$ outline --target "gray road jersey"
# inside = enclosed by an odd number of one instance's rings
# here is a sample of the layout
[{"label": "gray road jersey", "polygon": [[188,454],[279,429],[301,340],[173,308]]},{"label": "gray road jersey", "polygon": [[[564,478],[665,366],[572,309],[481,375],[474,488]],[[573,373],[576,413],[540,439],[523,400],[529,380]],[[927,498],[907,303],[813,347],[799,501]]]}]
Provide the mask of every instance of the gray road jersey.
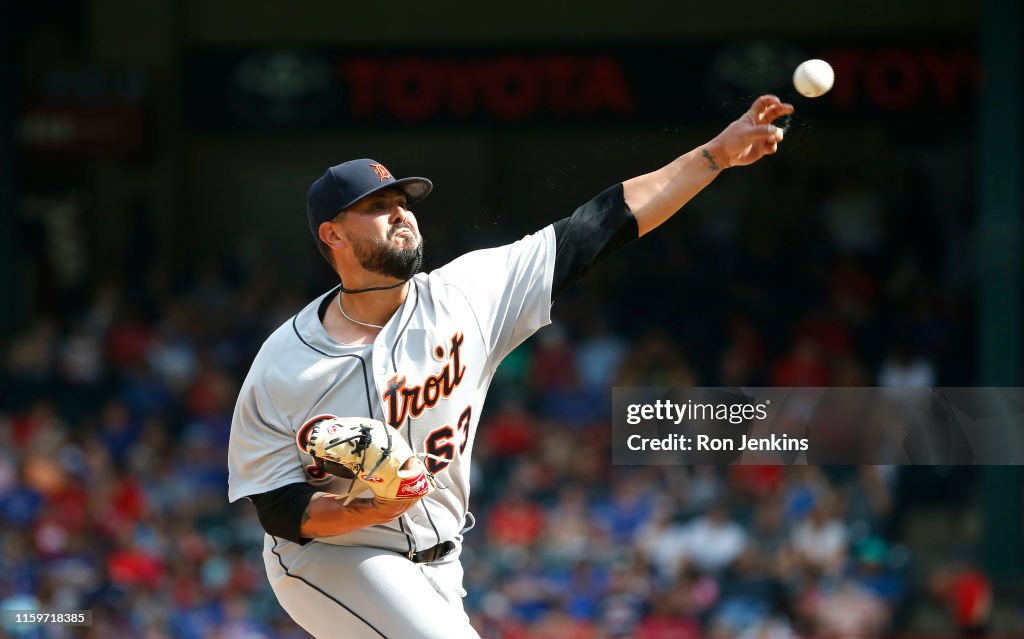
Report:
[{"label": "gray road jersey", "polygon": [[228,455],[230,502],[304,480],[327,492],[346,494],[350,482],[333,476],[319,477],[310,457],[297,448],[296,433],[306,423],[320,415],[367,416],[392,423],[416,450],[443,458],[426,462],[442,486],[394,522],[319,541],[344,545],[367,545],[399,551],[428,548],[455,535],[463,527],[469,498],[471,452],[486,393],[496,367],[507,354],[539,328],[549,323],[556,234],[550,226],[509,245],[469,253],[434,271],[413,277],[408,297],[370,345],[353,346],[336,343],[326,332],[317,314],[322,301],[337,288],[316,299],[278,329],[264,342],[242,386],[233,416]]}]

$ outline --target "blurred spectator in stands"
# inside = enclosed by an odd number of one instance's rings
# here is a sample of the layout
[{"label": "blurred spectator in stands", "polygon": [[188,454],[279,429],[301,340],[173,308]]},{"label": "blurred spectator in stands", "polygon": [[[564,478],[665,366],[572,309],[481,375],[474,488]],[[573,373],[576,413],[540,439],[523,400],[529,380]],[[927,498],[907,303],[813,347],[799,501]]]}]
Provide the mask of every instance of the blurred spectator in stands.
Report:
[{"label": "blurred spectator in stands", "polygon": [[663,483],[667,484],[668,496],[673,499],[681,516],[688,517],[703,514],[716,503],[725,499],[726,485],[720,475],[721,468],[709,465],[697,466],[670,466],[662,467],[664,478]]},{"label": "blurred spectator in stands", "polygon": [[529,556],[523,555],[523,560],[505,575],[503,579],[494,584],[496,589],[506,599],[511,610],[515,617],[529,624],[533,624],[550,610],[554,604],[555,599],[554,594],[550,592],[541,572],[537,569],[536,564]]},{"label": "blurred spectator in stands", "polygon": [[195,348],[190,335],[189,316],[187,309],[181,303],[174,303],[167,310],[167,316],[157,331],[149,348],[147,359],[151,368],[167,387],[177,395],[185,392],[199,373],[199,362]]},{"label": "blurred spectator in stands", "polygon": [[571,388],[576,385],[576,367],[574,353],[564,327],[559,324],[553,324],[538,332],[535,338],[529,380],[530,387],[542,397],[553,391],[563,390]]},{"label": "blurred spectator in stands", "polygon": [[723,576],[721,582],[722,590],[720,600],[714,614],[715,620],[737,628],[748,628],[760,626],[786,612],[786,592],[782,583],[772,572],[772,564],[762,555],[755,542],[751,542]]},{"label": "blurred spectator in stands", "polygon": [[729,339],[727,347],[718,354],[718,385],[723,386],[747,386],[758,385],[757,380],[762,379],[763,368],[765,361],[765,353],[762,341],[748,317],[741,315],[733,315],[729,320]]},{"label": "blurred spectator in stands", "polygon": [[0,523],[3,529],[19,530],[24,531],[31,527],[44,506],[43,496],[24,481],[22,476],[21,480],[12,488],[0,494]]},{"label": "blurred spectator in stands", "polygon": [[636,547],[651,566],[655,574],[663,584],[670,584],[674,582],[690,549],[687,538],[687,527],[674,521],[675,511],[669,503],[662,501],[657,504],[650,518],[639,528],[635,537]]},{"label": "blurred spectator in stands", "polygon": [[863,589],[868,590],[885,603],[890,610],[894,611],[901,605],[905,595],[905,586],[902,575],[890,567],[888,544],[880,537],[872,535],[859,540],[853,547],[853,561],[847,577]]},{"label": "blurred spectator in stands", "polygon": [[527,500],[521,488],[514,484],[510,484],[503,498],[498,501],[491,510],[487,518],[488,541],[492,544],[507,548],[517,548],[526,549],[537,540],[543,528],[545,515],[540,506],[534,502]]},{"label": "blurred spectator in stands", "polygon": [[787,523],[792,527],[801,521],[814,507],[819,495],[828,490],[827,481],[819,467],[811,466],[797,466],[791,468],[787,476],[783,493],[783,503]]},{"label": "blurred spectator in stands", "polygon": [[51,433],[60,428],[61,420],[53,403],[46,400],[37,400],[30,409],[14,416],[11,422],[11,443],[17,448],[22,450],[40,444],[47,443],[39,440],[46,437],[46,433]]},{"label": "blurred spectator in stands", "polygon": [[584,336],[576,348],[575,372],[583,391],[591,395],[602,396],[609,395],[626,351],[627,343],[622,337],[611,331],[606,318],[598,314],[583,325]]},{"label": "blurred spectator in stands", "polygon": [[858,260],[850,257],[841,257],[832,274],[829,283],[829,305],[840,318],[849,325],[857,326],[865,322],[872,316],[877,292],[877,284],[869,273]]},{"label": "blurred spectator in stands", "polygon": [[731,346],[720,354],[718,365],[718,386],[744,387],[752,385],[754,372],[749,360],[745,357],[740,349],[735,346]]},{"label": "blurred spectator in stands", "polygon": [[551,567],[545,570],[544,577],[548,587],[552,592],[557,593],[562,602],[561,608],[576,619],[596,619],[601,603],[610,589],[610,580],[607,568],[595,562],[602,558],[592,561],[588,558],[563,567]]},{"label": "blurred spectator in stands", "polygon": [[128,407],[132,415],[138,416],[163,414],[176,404],[178,400],[165,385],[148,367],[149,366],[124,367],[120,372],[120,392],[119,397]]},{"label": "blurred spectator in stands", "polygon": [[871,379],[869,374],[857,357],[851,354],[844,354],[833,359],[832,364],[833,386],[838,387],[863,388],[871,385]]},{"label": "blurred spectator in stands", "polygon": [[595,504],[594,516],[617,543],[631,544],[640,527],[648,520],[655,507],[655,503],[652,487],[637,476],[626,476],[612,483],[610,494]]},{"label": "blurred spectator in stands", "polygon": [[223,602],[223,620],[217,630],[219,639],[268,639],[272,636],[267,628],[251,614],[247,601],[239,595],[228,595]]},{"label": "blurred spectator in stands", "polygon": [[844,322],[831,307],[821,306],[804,317],[798,324],[795,330],[798,342],[805,337],[814,343],[820,351],[821,356],[825,362],[831,362],[848,354],[851,348],[851,338],[848,328]]},{"label": "blurred spectator in stands", "polygon": [[100,423],[100,437],[110,456],[113,463],[118,466],[126,465],[127,457],[130,450],[135,444],[141,433],[141,428],[132,417],[124,403],[117,400],[110,400],[105,405]]},{"label": "blurred spectator in stands", "polygon": [[485,419],[485,423],[479,428],[483,441],[493,458],[500,460],[513,458],[533,452],[537,443],[537,433],[534,425],[535,419],[527,410],[523,402],[517,398],[510,398],[503,402],[498,412]]},{"label": "blurred spectator in stands", "polygon": [[105,372],[102,345],[97,337],[84,322],[80,321],[74,323],[68,334],[62,338],[58,347],[58,355],[59,367],[62,379],[74,386],[94,387],[102,380]]},{"label": "blurred spectator in stands", "polygon": [[685,592],[676,589],[665,592],[661,592],[655,595],[651,603],[652,610],[642,620],[637,626],[634,633],[634,639],[701,639],[703,635],[699,624],[690,612],[687,604]]},{"label": "blurred spectator in stands", "polygon": [[831,575],[839,574],[845,561],[848,548],[848,541],[846,529],[841,519],[836,516],[836,501],[830,493],[824,493],[817,496],[813,507],[808,516],[794,528],[792,535],[792,546],[798,561],[805,566]]},{"label": "blurred spectator in stands", "polygon": [[[622,386],[671,386],[694,385],[696,377],[682,353],[679,342],[670,338],[662,331],[652,330],[641,335],[623,361],[615,385]],[[686,384],[674,384],[670,379],[676,379]]]},{"label": "blurred spectator in stands", "polygon": [[941,600],[945,605],[961,637],[986,637],[992,620],[993,604],[993,586],[987,575],[970,561],[964,558],[960,558],[935,571],[929,579],[929,589],[932,595]]},{"label": "blurred spectator in stands", "polygon": [[758,548],[767,562],[773,566],[778,572],[782,573],[785,567],[782,562],[788,559],[788,552],[790,548],[789,531],[786,526],[785,509],[781,496],[776,498],[760,499],[756,502],[754,518],[750,533],[751,538],[755,540]]},{"label": "blurred spectator in stands", "polygon": [[569,565],[596,555],[597,543],[599,539],[598,532],[591,523],[585,492],[581,487],[568,483],[560,489],[557,498],[553,504],[546,508],[545,520],[544,542],[539,549],[541,561],[547,565]]},{"label": "blurred spectator in stands", "polygon": [[846,509],[846,523],[851,529],[855,529],[862,535],[873,533],[884,534],[893,508],[893,484],[897,469],[893,466],[866,465],[858,468],[856,477],[851,479],[842,489],[845,493]]},{"label": "blurred spectator in stands", "polygon": [[868,179],[857,170],[849,168],[835,172],[836,182],[833,188],[828,190],[826,198],[821,207],[821,217],[833,245],[841,255],[868,256],[876,254],[882,247],[884,229],[882,222],[883,205],[877,190]]},{"label": "blurred spectator in stands", "polygon": [[798,334],[790,351],[778,361],[773,370],[772,377],[772,385],[782,387],[826,387],[831,385],[831,373],[822,355],[820,345],[807,334]]},{"label": "blurred spectator in stands", "polygon": [[134,369],[145,363],[145,358],[155,333],[153,327],[145,321],[141,309],[135,306],[127,305],[121,306],[112,326],[107,334],[107,342],[106,346],[110,359],[116,367],[123,369]]},{"label": "blurred spectator in stands", "polygon": [[785,476],[785,467],[776,465],[766,465],[744,464],[728,466],[730,486],[745,500],[759,503],[763,500],[770,499],[781,492]]},{"label": "blurred spectator in stands", "polygon": [[547,417],[571,427],[582,428],[596,421],[607,412],[606,403],[594,397],[588,390],[581,386],[578,375],[576,351],[568,340],[565,328],[558,323],[539,332],[539,338],[533,350],[529,384],[540,400],[539,412]]},{"label": "blurred spectator in stands", "polygon": [[123,587],[140,586],[151,588],[156,588],[162,581],[165,569],[164,562],[161,558],[144,549],[137,547],[133,540],[130,528],[123,528],[118,531],[115,540],[115,548],[107,557],[107,568],[108,576],[112,583]]},{"label": "blurred spectator in stands", "polygon": [[684,533],[685,543],[688,549],[687,555],[689,562],[711,573],[717,573],[726,569],[742,554],[748,543],[747,533],[731,517],[729,506],[723,499],[712,506],[706,515],[696,518],[686,525]]},{"label": "blurred spectator in stands", "polygon": [[913,355],[907,346],[899,346],[888,354],[882,363],[878,375],[878,385],[885,387],[931,387],[936,385],[936,373],[934,364],[927,358],[919,355]]},{"label": "blurred spectator in stands", "polygon": [[516,617],[507,597],[496,588],[482,596],[482,603],[478,606],[469,607],[472,626],[478,633],[482,639],[528,639],[527,624]]},{"label": "blurred spectator in stands", "polygon": [[706,625],[709,616],[719,602],[720,590],[718,582],[714,576],[702,570],[698,563],[687,563],[681,573],[676,587],[685,594],[686,600],[693,615],[701,621],[702,625]]},{"label": "blurred spectator in stands", "polygon": [[0,421],[0,497],[14,489],[18,480],[18,467],[14,450],[11,441],[9,423],[4,421]]},{"label": "blurred spectator in stands", "polygon": [[610,571],[611,578],[607,594],[602,603],[599,621],[601,627],[609,637],[630,637],[640,621],[654,592],[649,573],[646,566],[633,558],[624,558]]},{"label": "blurred spectator in stands", "polygon": [[50,381],[58,339],[58,328],[52,318],[42,317],[36,319],[28,330],[21,334],[13,335],[7,355],[7,369],[14,380],[24,384],[44,384]]},{"label": "blurred spectator in stands", "polygon": [[602,639],[606,636],[596,624],[588,620],[575,618],[566,612],[559,610],[552,610],[536,622],[528,635],[530,639]]},{"label": "blurred spectator in stands", "polygon": [[226,447],[230,434],[231,418],[238,385],[229,373],[211,362],[207,362],[193,384],[188,395],[188,407],[190,414],[194,419],[189,425],[189,429],[209,439],[211,444],[218,447]]},{"label": "blurred spectator in stands", "polygon": [[879,639],[884,636],[890,617],[890,611],[882,600],[853,581],[842,580],[834,585],[818,586],[813,593],[804,599],[805,610],[813,624],[815,639]]}]

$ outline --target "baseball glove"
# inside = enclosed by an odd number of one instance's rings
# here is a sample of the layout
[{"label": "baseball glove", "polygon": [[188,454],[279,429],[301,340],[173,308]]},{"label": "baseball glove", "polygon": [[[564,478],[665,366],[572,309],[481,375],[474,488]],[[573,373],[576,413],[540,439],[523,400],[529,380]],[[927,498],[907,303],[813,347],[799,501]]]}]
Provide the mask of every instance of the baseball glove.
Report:
[{"label": "baseball glove", "polygon": [[297,442],[300,449],[310,455],[321,470],[342,477],[354,480],[350,491],[345,495],[344,504],[348,504],[355,495],[363,490],[363,483],[381,500],[418,499],[429,494],[436,488],[433,478],[426,470],[422,462],[394,427],[378,420],[359,417],[338,417],[327,415],[315,418],[306,423],[297,434]]}]

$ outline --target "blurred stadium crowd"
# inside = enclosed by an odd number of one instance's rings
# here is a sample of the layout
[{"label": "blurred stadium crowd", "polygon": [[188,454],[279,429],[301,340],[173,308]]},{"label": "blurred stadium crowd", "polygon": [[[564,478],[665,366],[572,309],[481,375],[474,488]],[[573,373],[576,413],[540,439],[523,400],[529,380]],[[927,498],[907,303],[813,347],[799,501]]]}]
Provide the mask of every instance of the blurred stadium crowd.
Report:
[{"label": "blurred stadium crowd", "polygon": [[[686,638],[781,639],[798,636],[871,638],[909,629],[923,593],[938,595],[950,606],[949,628],[986,621],[989,581],[976,570],[964,569],[929,580],[912,569],[914,553],[901,536],[899,486],[909,468],[610,467],[607,416],[612,385],[911,386],[970,383],[972,345],[962,295],[942,274],[957,271],[944,252],[944,231],[917,221],[928,214],[926,187],[908,179],[885,207],[862,181],[820,186],[816,226],[794,214],[758,211],[754,221],[721,215],[692,233],[658,232],[622,253],[555,304],[556,323],[512,353],[499,370],[475,443],[473,508],[478,525],[466,535],[466,605],[484,639]],[[280,611],[265,579],[260,555],[262,531],[250,503],[226,505],[226,448],[236,391],[263,339],[318,291],[316,282],[299,291],[276,272],[272,259],[225,258],[184,274],[170,274],[142,250],[124,254],[121,276],[91,288],[68,312],[38,319],[6,344],[0,406],[0,606],[95,610],[90,637],[251,639],[306,636]]]}]

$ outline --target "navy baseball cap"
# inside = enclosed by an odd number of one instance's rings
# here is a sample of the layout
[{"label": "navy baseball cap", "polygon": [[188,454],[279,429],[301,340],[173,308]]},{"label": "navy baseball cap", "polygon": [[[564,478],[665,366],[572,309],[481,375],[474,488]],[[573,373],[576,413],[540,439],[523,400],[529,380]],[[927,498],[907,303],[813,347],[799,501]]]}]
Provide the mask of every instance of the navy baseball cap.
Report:
[{"label": "navy baseball cap", "polygon": [[331,167],[310,186],[307,196],[307,215],[310,229],[314,239],[318,239],[318,229],[323,222],[331,220],[341,211],[349,207],[359,200],[378,191],[389,188],[398,188],[405,193],[408,205],[411,206],[423,200],[432,190],[432,181],[421,177],[411,177],[395,179],[384,165],[371,159],[365,158],[345,162]]}]

